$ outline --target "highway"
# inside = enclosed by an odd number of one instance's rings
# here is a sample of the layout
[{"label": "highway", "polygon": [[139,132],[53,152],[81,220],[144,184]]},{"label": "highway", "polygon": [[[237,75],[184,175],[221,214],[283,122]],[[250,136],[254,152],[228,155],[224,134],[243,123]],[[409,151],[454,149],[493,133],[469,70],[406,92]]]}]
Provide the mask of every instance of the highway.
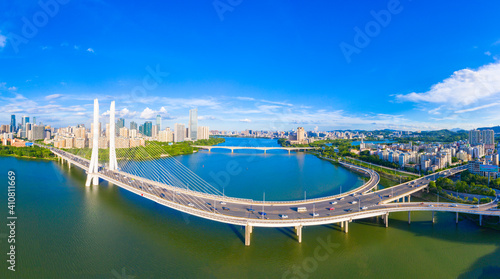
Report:
[{"label": "highway", "polygon": [[[315,219],[377,209],[392,208],[396,205],[389,203],[408,196],[427,187],[429,182],[438,178],[450,176],[465,170],[465,167],[460,167],[427,176],[389,188],[371,192],[378,182],[378,176],[375,183],[367,183],[353,191],[339,195],[315,199],[291,201],[269,201],[265,202],[236,198],[211,195],[177,188],[119,171],[111,171],[101,167],[99,171],[101,178],[125,184],[150,195],[196,209],[202,210],[217,214],[248,219],[269,220],[275,219],[279,220],[286,219]],[[87,169],[90,161],[57,149],[57,153],[71,159],[71,160]],[[428,207],[427,203],[420,204],[412,203],[412,206]],[[471,209],[472,205],[459,205],[458,208]],[[299,207],[305,208],[305,212],[298,212]],[[404,206],[400,202],[397,206]]]}]

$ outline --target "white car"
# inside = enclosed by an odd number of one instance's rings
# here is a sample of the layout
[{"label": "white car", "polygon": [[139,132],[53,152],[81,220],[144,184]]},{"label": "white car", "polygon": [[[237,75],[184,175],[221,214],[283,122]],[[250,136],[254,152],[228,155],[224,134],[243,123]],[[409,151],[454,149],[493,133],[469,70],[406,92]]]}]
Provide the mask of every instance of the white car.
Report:
[{"label": "white car", "polygon": [[312,213],[313,218],[314,217],[318,217],[320,215],[317,213]]},{"label": "white car", "polygon": [[363,206],[362,208],[361,206],[361,210],[367,210],[369,208],[367,206]]},{"label": "white car", "polygon": [[357,204],[357,201],[352,201],[351,204]]},{"label": "white car", "polygon": [[194,204],[190,202],[189,204],[188,202],[188,206],[194,207]]},{"label": "white car", "polygon": [[338,201],[333,201],[329,203],[333,205],[338,203],[336,202]]},{"label": "white car", "polygon": [[473,205],[472,208],[479,208],[479,206],[477,205]]},{"label": "white car", "polygon": [[341,197],[337,200],[344,200],[344,197]]},{"label": "white car", "polygon": [[287,219],[288,217],[288,215],[285,215],[283,214],[279,216],[283,219]]},{"label": "white car", "polygon": [[457,204],[451,204],[450,207],[457,207]]},{"label": "white car", "polygon": [[226,202],[222,201],[219,203],[222,205],[226,205]]}]

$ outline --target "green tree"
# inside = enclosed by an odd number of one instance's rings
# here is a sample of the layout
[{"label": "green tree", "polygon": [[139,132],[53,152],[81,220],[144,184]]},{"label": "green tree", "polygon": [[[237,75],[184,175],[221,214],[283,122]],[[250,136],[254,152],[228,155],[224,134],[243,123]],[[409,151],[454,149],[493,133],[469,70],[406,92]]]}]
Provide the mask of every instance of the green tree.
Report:
[{"label": "green tree", "polygon": [[429,184],[429,188],[436,189],[436,182],[434,181],[430,181]]}]

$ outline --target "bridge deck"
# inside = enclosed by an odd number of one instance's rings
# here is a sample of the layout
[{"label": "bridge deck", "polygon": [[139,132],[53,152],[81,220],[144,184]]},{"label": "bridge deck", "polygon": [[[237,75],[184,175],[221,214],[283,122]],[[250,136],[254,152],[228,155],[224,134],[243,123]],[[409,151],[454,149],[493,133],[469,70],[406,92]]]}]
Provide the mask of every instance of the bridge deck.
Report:
[{"label": "bridge deck", "polygon": [[[494,204],[481,205],[477,208],[467,205],[458,204],[455,208],[444,203],[436,204],[430,207],[431,203],[405,203],[387,204],[427,187],[429,181],[438,177],[453,175],[464,170],[463,167],[453,169],[434,175],[428,176],[409,182],[374,192],[368,192],[378,184],[379,177],[376,172],[356,166],[351,166],[346,164],[346,166],[363,170],[371,176],[370,180],[362,186],[350,192],[339,195],[304,201],[266,202],[235,198],[218,196],[182,189],[117,171],[113,171],[100,167],[99,177],[125,189],[164,205],[189,214],[221,222],[239,225],[248,225],[264,227],[283,227],[327,224],[351,220],[384,215],[390,212],[407,211],[438,211],[459,212],[473,214],[500,216],[500,211],[492,211]],[[84,170],[88,169],[89,161],[61,150],[51,148],[52,152]],[[194,196],[205,205],[189,205],[190,201]],[[306,207],[305,212],[299,212],[298,207]],[[222,206],[230,209],[222,211]],[[263,211],[266,215],[260,215]],[[284,214],[288,218],[283,218]]]}]

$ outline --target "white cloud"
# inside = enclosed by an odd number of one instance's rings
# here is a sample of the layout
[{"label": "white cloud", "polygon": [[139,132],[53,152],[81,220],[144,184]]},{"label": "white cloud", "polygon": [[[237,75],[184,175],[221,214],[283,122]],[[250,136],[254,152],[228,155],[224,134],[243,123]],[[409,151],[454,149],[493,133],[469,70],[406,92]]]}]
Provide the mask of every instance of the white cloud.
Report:
[{"label": "white cloud", "polygon": [[6,36],[5,36],[1,34],[0,35],[0,48],[1,48],[5,47],[7,39]]},{"label": "white cloud", "polygon": [[155,119],[157,115],[161,115],[163,119],[173,119],[164,107],[161,107],[160,110],[153,110],[148,107],[142,111],[139,117],[143,119]]},{"label": "white cloud", "polygon": [[47,96],[46,95],[45,100],[53,100],[59,98],[63,96],[62,94],[52,94]]},{"label": "white cloud", "polygon": [[94,53],[94,52],[93,48],[89,48],[85,51],[89,52]]},{"label": "white cloud", "polygon": [[246,101],[253,101],[256,99],[249,97],[236,97],[236,99]]},{"label": "white cloud", "polygon": [[126,108],[124,108],[118,112],[119,116],[123,118],[129,118],[133,117],[138,113],[135,111],[131,111]]},{"label": "white cloud", "polygon": [[9,86],[8,90],[13,91],[17,91],[18,88],[14,86],[10,87]]},{"label": "white cloud", "polygon": [[250,123],[251,121],[251,120],[247,118],[245,119],[241,119],[238,121],[243,122]]},{"label": "white cloud", "polygon": [[205,116],[198,116],[198,120],[216,120],[217,118],[213,116],[209,115]]},{"label": "white cloud", "polygon": [[491,52],[490,51],[486,51],[484,54],[488,56],[491,56]]},{"label": "white cloud", "polygon": [[497,95],[500,91],[500,62],[496,62],[480,67],[478,70],[464,69],[454,72],[452,76],[437,84],[433,85],[429,91],[421,93],[400,94],[396,95],[396,99],[402,101],[436,103],[445,103],[457,106],[469,105],[481,100]]},{"label": "white cloud", "polygon": [[443,106],[439,106],[439,107],[432,109],[427,112],[430,114],[437,115],[441,114],[440,110],[444,107]]},{"label": "white cloud", "polygon": [[140,118],[145,119],[152,119],[156,116],[156,112],[148,107],[142,112],[141,111]]},{"label": "white cloud", "polygon": [[267,100],[259,100],[262,102],[278,105],[285,106],[293,106],[292,104],[284,102],[271,101]]},{"label": "white cloud", "polygon": [[455,113],[462,113],[475,111],[499,105],[500,103],[496,102],[497,103],[493,103],[484,105],[471,108],[460,110],[455,111]]}]

